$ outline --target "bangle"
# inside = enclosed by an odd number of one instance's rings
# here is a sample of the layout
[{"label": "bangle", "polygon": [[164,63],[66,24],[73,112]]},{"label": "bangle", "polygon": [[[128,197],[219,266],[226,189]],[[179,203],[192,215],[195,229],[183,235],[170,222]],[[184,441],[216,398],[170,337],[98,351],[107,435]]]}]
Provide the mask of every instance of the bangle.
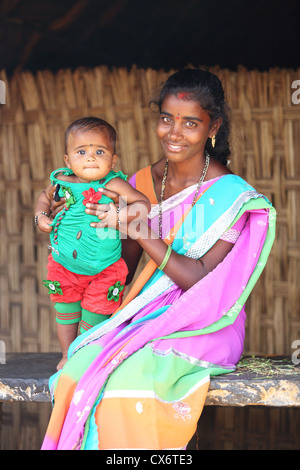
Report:
[{"label": "bangle", "polygon": [[170,246],[169,244],[164,258],[160,266],[158,266],[158,269],[162,271],[165,267],[167,263],[169,260],[172,250],[171,244]]},{"label": "bangle", "polygon": [[117,222],[119,226],[121,224],[119,216],[120,208],[121,207],[118,207],[116,212],[117,214]]},{"label": "bangle", "polygon": [[43,211],[41,212],[35,216],[34,220],[35,224],[36,227],[38,224],[38,217],[43,214],[44,216],[45,214],[48,218],[48,214],[45,212]]},{"label": "bangle", "polygon": [[117,208],[117,214],[118,220],[117,218],[118,225],[121,225],[120,219],[120,215],[118,214],[120,214],[120,210],[121,210],[120,206],[118,207]]}]

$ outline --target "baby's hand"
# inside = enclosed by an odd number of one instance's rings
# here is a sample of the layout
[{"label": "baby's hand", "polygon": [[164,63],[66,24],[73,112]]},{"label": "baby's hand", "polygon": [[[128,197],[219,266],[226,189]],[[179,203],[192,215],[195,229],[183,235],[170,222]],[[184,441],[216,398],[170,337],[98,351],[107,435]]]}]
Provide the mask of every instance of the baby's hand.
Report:
[{"label": "baby's hand", "polygon": [[43,214],[40,214],[37,220],[38,226],[38,227],[40,230],[40,231],[49,233],[52,231],[52,227],[48,224],[50,224],[54,221],[47,216]]}]

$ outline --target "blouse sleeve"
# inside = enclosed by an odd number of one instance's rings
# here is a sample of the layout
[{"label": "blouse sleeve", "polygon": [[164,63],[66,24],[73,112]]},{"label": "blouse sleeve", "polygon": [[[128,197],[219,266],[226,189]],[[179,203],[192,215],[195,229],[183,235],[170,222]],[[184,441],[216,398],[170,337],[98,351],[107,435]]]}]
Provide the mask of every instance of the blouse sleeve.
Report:
[{"label": "blouse sleeve", "polygon": [[247,221],[248,217],[248,215],[246,211],[239,219],[230,229],[226,230],[220,238],[221,240],[226,241],[230,243],[235,244],[237,241]]},{"label": "blouse sleeve", "polygon": [[136,174],[132,175],[130,179],[129,178],[129,183],[132,187],[136,188]]}]

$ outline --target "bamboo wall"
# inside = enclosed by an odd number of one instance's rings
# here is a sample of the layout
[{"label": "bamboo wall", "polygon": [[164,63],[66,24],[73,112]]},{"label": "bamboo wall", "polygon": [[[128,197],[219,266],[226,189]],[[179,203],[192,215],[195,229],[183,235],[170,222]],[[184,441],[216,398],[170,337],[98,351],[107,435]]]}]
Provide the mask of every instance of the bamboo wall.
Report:
[{"label": "bamboo wall", "polygon": [[[50,172],[63,164],[63,131],[73,119],[88,115],[95,115],[106,119],[116,127],[119,136],[118,151],[121,158],[119,168],[130,175],[139,168],[157,160],[161,155],[155,132],[156,117],[148,108],[148,102],[153,90],[168,76],[169,72],[138,69],[134,67],[130,70],[100,67],[92,69],[62,70],[54,74],[48,71],[38,72],[35,76],[26,72],[18,73],[8,80],[4,71],[0,72],[0,79],[6,83],[6,104],[0,106],[0,169],[2,177],[0,184],[0,229],[1,233],[0,256],[0,340],[4,341],[8,352],[59,351],[53,310],[46,290],[41,281],[46,275],[48,237],[35,229],[33,221],[34,203],[40,191],[47,184]],[[278,212],[277,237],[267,266],[247,304],[248,317],[245,352],[290,354],[292,341],[300,338],[300,291],[298,283],[300,272],[300,225],[297,215],[300,209],[300,106],[292,103],[292,82],[300,78],[300,71],[276,70],[261,73],[240,68],[237,72],[215,70],[223,82],[232,113],[232,158],[231,168],[269,198],[274,204]]]}]

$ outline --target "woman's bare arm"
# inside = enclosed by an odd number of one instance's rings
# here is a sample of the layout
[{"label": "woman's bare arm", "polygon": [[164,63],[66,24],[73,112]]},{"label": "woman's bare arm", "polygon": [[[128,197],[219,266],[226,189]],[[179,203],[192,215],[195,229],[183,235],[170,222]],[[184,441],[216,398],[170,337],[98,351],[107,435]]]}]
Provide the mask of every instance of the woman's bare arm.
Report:
[{"label": "woman's bare arm", "polygon": [[[144,217],[139,219],[129,218],[121,223],[118,228],[123,235],[123,247],[125,261],[129,263],[132,278],[143,249],[159,267],[166,256],[167,244],[154,233],[149,226],[146,213]],[[215,244],[203,257],[197,260],[180,255],[173,251],[164,269],[164,271],[174,282],[184,290],[188,289],[214,269],[226,256],[234,246],[230,243],[219,239]],[[101,205],[89,205],[87,212],[94,215],[98,215],[100,222],[91,224],[92,226],[97,227],[114,226],[115,221],[113,217],[111,223],[109,217],[103,216],[102,212]],[[115,200],[116,196],[111,193],[109,197]]]},{"label": "woman's bare arm", "polygon": [[[173,282],[186,291],[213,270],[217,265],[223,261],[234,245],[222,240],[218,240],[215,244],[204,256],[197,260],[178,254],[174,251],[172,251],[169,259],[163,271],[171,278]],[[134,224],[130,224],[128,235],[136,240],[140,246],[153,260],[159,266],[160,266],[167,252],[167,244],[156,236],[146,222],[138,224],[143,227],[137,232],[134,227]]]}]

